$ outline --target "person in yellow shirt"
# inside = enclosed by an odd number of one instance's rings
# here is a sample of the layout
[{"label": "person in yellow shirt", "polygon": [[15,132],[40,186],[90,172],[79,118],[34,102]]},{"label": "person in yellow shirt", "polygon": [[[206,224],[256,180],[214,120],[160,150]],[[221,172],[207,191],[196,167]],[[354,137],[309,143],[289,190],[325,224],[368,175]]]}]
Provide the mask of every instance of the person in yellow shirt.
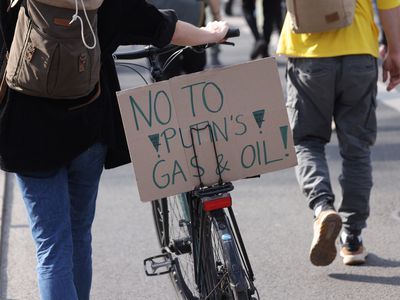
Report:
[{"label": "person in yellow shirt", "polygon": [[[317,266],[328,266],[335,258],[337,253],[335,242],[343,226],[343,230],[340,236],[341,248],[340,254],[346,266],[365,263],[367,252],[360,236],[370,212],[369,207],[370,192],[373,185],[370,148],[375,142],[377,133],[376,114],[378,35],[379,31],[374,21],[374,12],[371,0],[356,0],[355,16],[351,25],[343,28],[320,33],[307,33],[297,34],[292,31],[290,16],[286,16],[276,53],[288,56],[286,79],[287,83],[287,109],[293,133],[298,161],[296,175],[301,189],[307,198],[310,208],[314,210],[314,237],[311,245],[310,256],[311,263]],[[387,90],[391,90],[400,83],[400,0],[376,0],[382,25],[388,41],[388,50],[384,59],[383,68],[384,81],[388,80]],[[334,199],[325,152],[325,146],[330,140],[332,131],[331,120],[335,121],[342,163],[342,168],[339,180],[342,191],[342,200],[337,213],[334,207]]]}]

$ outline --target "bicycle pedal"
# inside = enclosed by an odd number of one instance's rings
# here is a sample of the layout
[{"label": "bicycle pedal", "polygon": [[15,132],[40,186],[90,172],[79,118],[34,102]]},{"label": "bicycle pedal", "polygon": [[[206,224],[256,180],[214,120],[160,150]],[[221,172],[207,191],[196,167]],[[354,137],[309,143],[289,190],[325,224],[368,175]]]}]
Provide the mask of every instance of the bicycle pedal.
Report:
[{"label": "bicycle pedal", "polygon": [[159,255],[150,257],[145,259],[144,262],[144,269],[147,276],[155,276],[167,274],[171,272],[172,272],[173,261],[170,253],[166,253]]}]

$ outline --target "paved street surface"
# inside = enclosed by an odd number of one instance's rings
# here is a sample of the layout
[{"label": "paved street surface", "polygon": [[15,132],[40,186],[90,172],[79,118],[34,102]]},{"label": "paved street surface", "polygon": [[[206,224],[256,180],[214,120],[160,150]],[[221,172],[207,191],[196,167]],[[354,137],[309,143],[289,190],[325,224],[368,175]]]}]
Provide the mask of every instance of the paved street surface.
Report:
[{"label": "paved street surface", "polygon": [[[370,253],[367,265],[358,267],[345,267],[339,257],[328,267],[313,267],[308,259],[308,252],[312,237],[312,214],[298,188],[293,169],[284,170],[264,175],[259,179],[239,181],[233,193],[234,207],[256,277],[256,285],[262,299],[399,299],[400,291],[400,171],[400,93],[379,93],[380,102],[378,107],[379,133],[377,144],[373,149],[374,187],[371,202],[371,216],[363,236],[365,244]],[[138,196],[132,166],[125,166],[104,172],[99,194],[93,241],[94,271],[92,298],[96,300],[160,299],[177,299],[167,276],[146,277],[143,271],[143,259],[159,253],[151,216],[150,205],[141,203]],[[23,205],[12,175],[8,175],[7,187],[5,191],[5,212],[0,219],[4,223],[1,251],[0,300],[26,300],[39,299],[36,283],[34,250]],[[231,24],[242,27],[242,37],[236,40],[236,47],[223,47],[220,59],[226,65],[247,61],[253,41],[241,17],[228,18]],[[331,176],[338,201],[340,201],[340,191],[336,180],[340,171],[340,159],[335,134],[327,149],[327,154],[331,168]],[[138,85],[140,79],[128,75],[127,71],[121,71],[123,87]],[[279,60],[279,72],[284,75],[284,62]]]}]

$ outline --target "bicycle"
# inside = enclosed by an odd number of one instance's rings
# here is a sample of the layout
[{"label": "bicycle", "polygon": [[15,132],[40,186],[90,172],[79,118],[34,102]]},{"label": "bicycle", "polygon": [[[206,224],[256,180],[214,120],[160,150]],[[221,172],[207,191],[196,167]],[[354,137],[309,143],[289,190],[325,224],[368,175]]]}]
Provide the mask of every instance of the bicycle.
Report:
[{"label": "bicycle", "polygon": [[[193,191],[166,198],[155,200],[151,202],[154,221],[159,243],[161,247],[162,254],[144,259],[144,267],[146,275],[151,276],[169,274],[177,292],[183,299],[232,299],[237,300],[260,299],[254,284],[254,275],[232,207],[232,199],[229,193],[235,188],[231,182],[223,182],[218,161],[218,155],[211,127],[207,125],[202,128],[191,128],[191,137],[193,143],[193,131],[209,130],[214,148],[214,152],[219,172],[219,178],[218,183],[212,186],[205,186],[202,181],[199,168],[197,168],[199,181],[199,186]],[[170,45],[163,48],[149,46],[143,49],[127,53],[115,54],[116,59],[132,60],[145,58],[149,60],[151,78],[155,81],[160,81],[164,70],[175,57],[188,48],[192,48],[196,51],[204,51],[212,44],[193,47],[186,47]],[[163,66],[159,66],[157,58],[159,54],[174,52]],[[240,33],[238,29],[230,29],[226,38],[238,36]],[[131,68],[137,64],[123,63],[120,65]],[[198,166],[196,149],[193,145],[194,155]]]}]

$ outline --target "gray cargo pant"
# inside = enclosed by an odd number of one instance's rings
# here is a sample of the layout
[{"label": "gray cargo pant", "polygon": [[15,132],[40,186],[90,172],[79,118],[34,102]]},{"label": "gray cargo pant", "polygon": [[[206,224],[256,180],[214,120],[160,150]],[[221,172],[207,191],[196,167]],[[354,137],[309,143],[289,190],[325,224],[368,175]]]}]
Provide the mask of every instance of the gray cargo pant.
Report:
[{"label": "gray cargo pant", "polygon": [[366,220],[369,215],[369,204],[370,192],[373,184],[370,151],[370,147],[376,140],[377,127],[376,120],[377,66],[376,58],[369,55],[350,55],[328,58],[289,58],[287,69],[287,106],[290,123],[293,130],[293,134],[298,161],[296,169],[296,175],[301,189],[307,198],[311,209],[321,201],[334,202],[334,196],[331,186],[327,161],[325,154],[325,146],[330,140],[332,131],[331,126],[332,118],[335,122],[342,164],[342,168],[339,180],[342,191],[342,200],[338,211],[342,214],[344,228],[347,232],[360,233],[362,228],[366,227]]}]

